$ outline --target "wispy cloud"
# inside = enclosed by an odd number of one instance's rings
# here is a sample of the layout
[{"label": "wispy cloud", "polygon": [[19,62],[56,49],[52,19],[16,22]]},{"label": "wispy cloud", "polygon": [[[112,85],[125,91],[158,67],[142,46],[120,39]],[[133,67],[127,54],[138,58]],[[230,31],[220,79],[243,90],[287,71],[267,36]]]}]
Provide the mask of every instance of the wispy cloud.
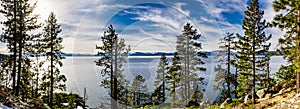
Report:
[{"label": "wispy cloud", "polygon": [[205,8],[205,10],[209,13],[213,15],[218,19],[222,20],[226,20],[226,19],[222,13],[226,12],[233,13],[231,12],[236,12],[243,13],[243,10],[245,10],[247,6],[247,1],[249,0],[220,0],[222,1],[218,0],[197,0],[201,3],[204,4]]}]

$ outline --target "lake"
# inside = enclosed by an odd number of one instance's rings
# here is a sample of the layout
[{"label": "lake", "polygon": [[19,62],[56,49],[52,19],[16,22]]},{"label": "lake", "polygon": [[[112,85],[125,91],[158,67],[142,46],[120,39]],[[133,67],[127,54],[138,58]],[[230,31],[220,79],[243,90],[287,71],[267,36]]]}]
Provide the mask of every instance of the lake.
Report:
[{"label": "lake", "polygon": [[[67,83],[67,91],[70,92],[80,94],[82,97],[84,92],[84,87],[86,87],[87,97],[88,97],[87,104],[91,107],[95,107],[99,106],[100,102],[105,103],[109,103],[109,97],[108,92],[110,91],[100,87],[100,81],[103,79],[100,73],[101,68],[95,65],[94,61],[98,59],[98,57],[88,56],[76,56],[72,57],[67,57],[63,61],[64,66],[61,68],[61,72],[66,75],[67,79],[66,85]],[[154,91],[153,90],[153,83],[156,76],[156,71],[160,56],[132,56],[127,59],[128,63],[124,65],[124,74],[126,79],[132,81],[134,77],[138,74],[142,75],[146,79],[146,83],[150,92]],[[213,91],[213,87],[212,87],[215,83],[213,82],[215,74],[214,68],[217,64],[217,59],[213,57],[208,57],[210,58],[204,59],[205,65],[203,66],[207,68],[206,72],[198,72],[199,76],[204,77],[208,83],[206,87],[205,97],[209,100],[212,101],[218,97],[218,92]],[[279,68],[281,64],[287,64],[282,58],[282,56],[273,56],[270,61],[271,74],[274,74]],[[173,57],[167,57],[169,60]],[[171,64],[171,62],[168,63]]]}]

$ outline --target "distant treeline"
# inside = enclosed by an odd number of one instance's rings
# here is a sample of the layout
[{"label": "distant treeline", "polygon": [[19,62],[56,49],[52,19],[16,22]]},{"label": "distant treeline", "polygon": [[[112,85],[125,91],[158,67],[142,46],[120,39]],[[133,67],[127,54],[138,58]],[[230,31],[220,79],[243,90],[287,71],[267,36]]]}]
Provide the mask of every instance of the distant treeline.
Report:
[{"label": "distant treeline", "polygon": [[[174,53],[172,52],[166,52],[168,53],[164,52],[136,52],[134,53],[130,53],[129,56],[162,56],[160,55],[165,54],[167,56],[174,56]],[[66,56],[98,56],[98,54],[79,54],[78,54],[67,53],[62,55]],[[213,56],[217,54],[218,52],[218,50],[214,50],[216,51],[204,52],[207,56]],[[275,52],[277,51],[269,51],[268,53],[264,53],[266,54],[271,53],[276,55],[277,56],[281,56],[284,54],[282,53],[278,54],[278,53]],[[236,54],[234,51],[232,55]]]}]

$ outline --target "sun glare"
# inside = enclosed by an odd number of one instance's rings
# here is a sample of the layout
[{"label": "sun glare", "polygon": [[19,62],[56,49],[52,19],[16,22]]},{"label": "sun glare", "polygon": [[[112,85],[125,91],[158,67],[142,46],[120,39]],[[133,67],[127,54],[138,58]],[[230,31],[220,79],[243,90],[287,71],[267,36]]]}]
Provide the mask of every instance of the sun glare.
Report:
[{"label": "sun glare", "polygon": [[49,1],[45,0],[38,0],[37,2],[37,6],[34,12],[35,14],[39,14],[41,18],[43,21],[47,19],[51,11],[50,9],[51,5],[50,3],[46,3]]}]

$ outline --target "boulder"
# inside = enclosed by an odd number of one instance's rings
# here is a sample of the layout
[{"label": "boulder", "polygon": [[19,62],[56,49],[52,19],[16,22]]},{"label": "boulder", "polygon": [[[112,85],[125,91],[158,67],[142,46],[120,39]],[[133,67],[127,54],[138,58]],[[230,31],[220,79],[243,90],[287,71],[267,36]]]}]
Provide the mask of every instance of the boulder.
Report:
[{"label": "boulder", "polygon": [[265,95],[266,100],[267,99],[269,99],[273,96],[272,95],[268,93],[268,94]]},{"label": "boulder", "polygon": [[266,89],[262,89],[260,91],[259,89],[256,93],[257,95],[260,99],[263,98],[266,94],[267,90]]}]

